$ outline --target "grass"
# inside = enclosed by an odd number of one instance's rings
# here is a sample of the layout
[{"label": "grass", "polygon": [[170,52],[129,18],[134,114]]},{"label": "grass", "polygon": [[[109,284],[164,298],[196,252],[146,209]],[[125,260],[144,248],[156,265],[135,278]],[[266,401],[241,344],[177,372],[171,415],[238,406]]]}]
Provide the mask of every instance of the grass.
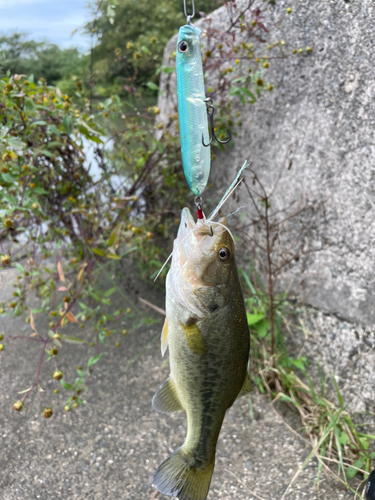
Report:
[{"label": "grass", "polygon": [[[287,301],[287,293],[273,296],[273,322],[275,330],[276,346],[272,356],[270,327],[271,323],[269,303],[267,293],[258,291],[245,273],[241,271],[244,287],[249,297],[245,299],[251,338],[250,375],[255,388],[261,393],[270,395],[274,402],[282,401],[299,415],[303,433],[307,437],[312,449],[305,461],[292,480],[290,486],[314,456],[318,462],[318,474],[315,482],[318,488],[322,472],[327,472],[353,492],[356,498],[364,498],[352,486],[349,482],[358,473],[366,480],[371,469],[372,462],[375,458],[375,452],[371,452],[371,444],[375,439],[375,435],[359,431],[365,424],[355,423],[347,409],[335,378],[331,382],[337,394],[337,405],[326,398],[328,379],[323,377],[319,365],[318,370],[320,385],[316,386],[310,378],[307,370],[308,362],[305,357],[294,358],[288,355],[284,339],[284,333],[298,327],[292,319],[295,315],[295,307]],[[250,416],[253,410],[250,398]],[[298,437],[303,438],[300,434],[292,430]],[[282,498],[287,494],[286,490]]]}]

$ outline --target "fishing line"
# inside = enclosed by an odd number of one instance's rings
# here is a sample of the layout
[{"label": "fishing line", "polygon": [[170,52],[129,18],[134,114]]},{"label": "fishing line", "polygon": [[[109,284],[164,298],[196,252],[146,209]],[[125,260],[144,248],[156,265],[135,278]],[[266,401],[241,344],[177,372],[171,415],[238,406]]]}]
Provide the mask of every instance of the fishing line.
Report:
[{"label": "fishing line", "polygon": [[[195,198],[195,202],[197,207],[198,217],[198,221],[203,221],[210,227],[211,224],[216,224],[226,229],[230,235],[235,245],[235,241],[233,235],[229,229],[223,224],[212,220],[217,214],[220,209],[227,200],[237,188],[243,180],[241,178],[239,181],[240,176],[244,169],[248,167],[251,164],[246,160],[233,181],[230,186],[225,193],[223,197],[215,209],[206,220],[201,206],[202,200],[200,196]],[[161,268],[156,276],[153,281],[155,282],[169,261],[172,257],[174,253],[178,248],[195,230],[201,228],[196,226],[185,236],[168,257]],[[240,207],[234,212],[228,216],[232,215],[242,208],[245,207]],[[213,235],[211,230],[211,236]]]},{"label": "fishing line", "polygon": [[173,250],[172,252],[167,259],[158,273],[154,280],[154,283],[166,265],[180,245],[185,241],[188,236],[198,228],[196,227],[194,227],[181,241]]},{"label": "fishing line", "polygon": [[209,221],[213,219],[215,217],[222,206],[242,181],[238,182],[242,173],[244,169],[251,165],[251,163],[246,160],[245,160],[244,164],[243,164],[232,183],[226,191],[222,199],[217,206],[213,212],[209,215],[208,220]]}]

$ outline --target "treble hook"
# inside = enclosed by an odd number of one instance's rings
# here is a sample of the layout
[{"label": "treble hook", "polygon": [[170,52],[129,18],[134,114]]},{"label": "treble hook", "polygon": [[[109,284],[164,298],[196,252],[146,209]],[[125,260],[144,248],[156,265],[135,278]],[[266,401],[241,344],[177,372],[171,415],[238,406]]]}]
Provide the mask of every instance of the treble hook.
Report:
[{"label": "treble hook", "polygon": [[190,25],[191,23],[191,19],[194,17],[195,13],[195,7],[194,0],[191,0],[192,6],[192,14],[189,15],[187,12],[187,9],[186,0],[183,0],[184,15],[186,16],[187,20],[187,24]]},{"label": "treble hook", "polygon": [[[207,106],[207,112],[210,124],[211,136],[210,140],[208,144],[206,144],[205,145],[203,133],[202,136],[202,143],[204,147],[209,147],[212,143],[214,139],[220,144],[227,144],[231,139],[231,133],[228,129],[227,131],[229,136],[228,139],[222,141],[218,139],[215,133],[214,126],[213,118],[215,110],[215,109],[213,105],[214,104],[211,104]],[[210,102],[212,103],[212,99],[209,97],[204,100],[206,103]]]}]

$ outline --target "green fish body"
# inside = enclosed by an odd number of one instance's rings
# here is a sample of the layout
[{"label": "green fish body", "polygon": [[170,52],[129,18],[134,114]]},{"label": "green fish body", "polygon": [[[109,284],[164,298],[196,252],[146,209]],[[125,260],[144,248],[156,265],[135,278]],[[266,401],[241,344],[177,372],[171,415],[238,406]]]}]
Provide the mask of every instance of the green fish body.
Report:
[{"label": "green fish body", "polygon": [[247,372],[249,349],[249,334],[243,296],[235,261],[233,240],[225,227],[225,220],[221,219],[221,225],[212,224],[212,234],[208,225],[199,221],[196,225],[189,211],[186,207],[182,213],[180,228],[175,241],[171,269],[167,277],[166,319],[162,335],[162,354],[169,346],[170,358],[170,375],[153,397],[153,408],[163,412],[176,411],[182,409],[186,410],[188,429],[184,444],[159,466],[155,473],[153,483],[160,492],[184,500],[206,500],[214,468],[216,444],[225,414],[237,398],[250,391],[250,383]]}]

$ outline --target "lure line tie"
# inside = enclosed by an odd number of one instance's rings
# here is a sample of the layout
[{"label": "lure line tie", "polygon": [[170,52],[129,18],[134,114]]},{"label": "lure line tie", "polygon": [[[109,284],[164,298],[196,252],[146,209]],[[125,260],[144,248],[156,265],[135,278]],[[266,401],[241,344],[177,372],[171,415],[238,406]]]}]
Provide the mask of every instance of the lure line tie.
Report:
[{"label": "lure line tie", "polygon": [[203,220],[204,218],[203,212],[202,205],[203,200],[202,200],[201,196],[196,196],[194,200],[197,210],[197,215],[199,220]]},{"label": "lure line tie", "polygon": [[187,13],[187,9],[186,0],[183,0],[183,2],[184,14],[187,19],[187,24],[191,25],[191,19],[194,17],[195,13],[195,7],[194,0],[191,0],[192,8],[192,13],[190,14]]}]

